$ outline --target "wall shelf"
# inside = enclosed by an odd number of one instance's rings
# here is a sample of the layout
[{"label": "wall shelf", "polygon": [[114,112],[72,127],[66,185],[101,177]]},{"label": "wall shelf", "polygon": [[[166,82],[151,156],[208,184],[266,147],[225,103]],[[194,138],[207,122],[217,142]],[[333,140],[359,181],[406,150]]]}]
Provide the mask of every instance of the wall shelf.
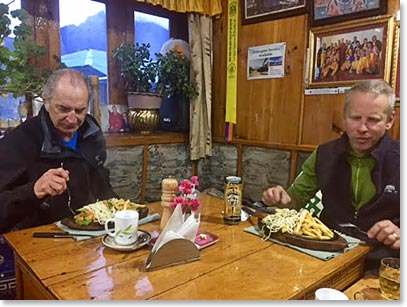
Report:
[{"label": "wall shelf", "polygon": [[185,143],[189,143],[189,133],[167,132],[156,132],[152,134],[137,134],[127,133],[105,134],[106,142],[108,148],[113,147],[133,146],[137,146],[153,144],[164,144]]}]

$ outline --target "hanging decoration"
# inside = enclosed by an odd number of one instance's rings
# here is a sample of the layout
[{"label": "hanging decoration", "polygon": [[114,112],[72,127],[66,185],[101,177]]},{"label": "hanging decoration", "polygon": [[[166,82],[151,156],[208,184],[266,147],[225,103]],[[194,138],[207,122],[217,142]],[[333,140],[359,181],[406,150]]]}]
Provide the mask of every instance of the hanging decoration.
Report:
[{"label": "hanging decoration", "polygon": [[226,97],[226,109],[225,120],[226,124],[225,135],[225,140],[230,141],[233,139],[233,125],[236,124],[236,116],[237,94],[237,67],[238,31],[238,0],[228,0],[228,18],[227,49],[227,64]]}]

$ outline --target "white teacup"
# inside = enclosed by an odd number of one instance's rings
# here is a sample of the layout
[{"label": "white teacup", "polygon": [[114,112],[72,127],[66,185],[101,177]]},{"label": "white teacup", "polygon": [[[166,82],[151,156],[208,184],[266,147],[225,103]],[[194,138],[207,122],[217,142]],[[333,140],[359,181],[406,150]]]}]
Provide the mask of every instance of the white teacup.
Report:
[{"label": "white teacup", "polygon": [[315,291],[315,300],[349,300],[349,298],[342,292],[338,290],[331,288],[320,288]]},{"label": "white teacup", "polygon": [[[137,241],[138,237],[138,229],[139,213],[134,210],[123,210],[115,213],[115,217],[107,220],[105,224],[105,229],[108,235],[114,237],[116,243],[120,245],[128,245],[133,243]],[[108,229],[108,222],[113,222],[115,226],[114,231]]]}]

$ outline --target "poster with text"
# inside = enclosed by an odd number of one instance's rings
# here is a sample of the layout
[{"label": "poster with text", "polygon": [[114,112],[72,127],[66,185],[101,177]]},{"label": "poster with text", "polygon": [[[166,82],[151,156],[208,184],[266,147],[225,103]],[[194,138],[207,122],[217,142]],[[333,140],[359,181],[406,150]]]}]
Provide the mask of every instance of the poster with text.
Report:
[{"label": "poster with text", "polygon": [[285,51],[286,43],[278,43],[267,45],[252,47],[248,49],[248,56],[247,79],[249,80],[271,78],[284,78],[285,55]]}]

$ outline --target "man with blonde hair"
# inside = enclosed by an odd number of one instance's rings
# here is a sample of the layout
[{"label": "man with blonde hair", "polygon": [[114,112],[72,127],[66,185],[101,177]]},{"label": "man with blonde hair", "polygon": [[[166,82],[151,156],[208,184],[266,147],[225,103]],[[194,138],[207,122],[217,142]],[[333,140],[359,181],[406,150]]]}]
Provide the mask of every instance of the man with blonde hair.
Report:
[{"label": "man with blonde hair", "polygon": [[[359,238],[372,244],[373,248],[367,256],[365,264],[365,271],[378,271],[380,259],[387,256],[400,257],[400,143],[390,138],[386,132],[391,128],[394,122],[394,113],[395,95],[393,89],[383,80],[369,80],[357,83],[351,89],[347,95],[343,113],[343,124],[346,132],[340,138],[321,145],[309,156],[302,166],[302,171],[287,190],[280,186],[269,188],[263,194],[263,200],[266,204],[287,207],[299,208],[305,205],[314,195],[317,191],[321,189],[323,208],[320,217],[323,222],[332,228]],[[352,223],[367,232],[367,236],[353,229],[339,227],[340,223]]]}]

